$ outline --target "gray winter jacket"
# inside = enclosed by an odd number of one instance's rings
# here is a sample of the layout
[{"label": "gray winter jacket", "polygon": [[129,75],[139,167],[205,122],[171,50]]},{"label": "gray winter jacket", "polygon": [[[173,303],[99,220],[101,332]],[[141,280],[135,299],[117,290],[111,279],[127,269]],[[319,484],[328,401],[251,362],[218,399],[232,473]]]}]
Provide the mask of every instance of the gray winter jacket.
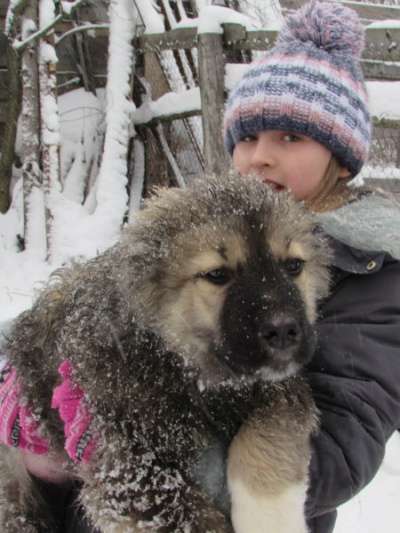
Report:
[{"label": "gray winter jacket", "polygon": [[321,430],[314,440],[314,451],[310,469],[310,488],[308,502],[309,523],[312,533],[330,533],[334,526],[337,506],[347,501],[356,494],[373,478],[383,459],[386,441],[400,425],[400,261],[400,210],[394,201],[377,195],[371,195],[354,204],[320,217],[323,230],[331,236],[334,250],[333,273],[333,285],[330,297],[321,305],[319,325],[319,349],[306,371],[318,407],[321,413]]}]

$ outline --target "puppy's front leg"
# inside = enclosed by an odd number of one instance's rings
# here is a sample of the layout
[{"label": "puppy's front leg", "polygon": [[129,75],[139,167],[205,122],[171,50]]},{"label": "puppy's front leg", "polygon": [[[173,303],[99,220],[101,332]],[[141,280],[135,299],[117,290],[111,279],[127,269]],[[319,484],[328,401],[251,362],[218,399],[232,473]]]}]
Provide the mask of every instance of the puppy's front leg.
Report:
[{"label": "puppy's front leg", "polygon": [[265,407],[258,408],[243,425],[231,443],[228,456],[228,485],[231,497],[231,512],[232,522],[236,533],[307,533],[304,509],[307,489],[308,469],[311,454],[310,443],[310,435],[316,428],[317,423],[316,412],[308,387],[300,380],[291,380],[286,384],[272,385],[276,389]]},{"label": "puppy's front leg", "polygon": [[159,460],[155,453],[145,448],[145,440],[141,439],[140,446],[133,446],[134,438],[124,439],[117,434],[114,439],[100,445],[96,455],[88,468],[82,469],[81,474],[84,483],[80,495],[80,500],[91,523],[103,533],[153,533],[158,532],[189,533],[232,533],[229,521],[196,486],[189,481],[189,476],[185,475],[186,470]]}]

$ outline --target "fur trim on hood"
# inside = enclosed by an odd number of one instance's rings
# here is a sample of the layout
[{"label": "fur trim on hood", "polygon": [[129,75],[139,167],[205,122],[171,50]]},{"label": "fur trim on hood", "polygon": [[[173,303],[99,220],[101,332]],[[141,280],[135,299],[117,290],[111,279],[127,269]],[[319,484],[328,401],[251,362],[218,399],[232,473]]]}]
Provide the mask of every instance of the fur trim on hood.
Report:
[{"label": "fur trim on hood", "polygon": [[400,260],[400,203],[393,196],[376,191],[333,211],[317,214],[316,219],[326,234],[350,246],[361,250],[388,253],[394,258]]}]

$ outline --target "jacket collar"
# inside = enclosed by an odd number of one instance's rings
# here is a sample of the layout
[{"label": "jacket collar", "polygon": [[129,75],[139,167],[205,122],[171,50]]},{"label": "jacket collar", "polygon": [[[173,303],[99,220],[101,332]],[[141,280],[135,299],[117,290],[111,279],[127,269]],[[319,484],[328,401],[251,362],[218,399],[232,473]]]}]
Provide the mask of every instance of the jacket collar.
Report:
[{"label": "jacket collar", "polygon": [[346,265],[346,269],[351,268],[359,270],[365,268],[364,262],[377,261],[382,264],[385,254],[389,254],[394,258],[400,260],[400,203],[391,196],[374,192],[358,199],[336,210],[315,215],[318,224],[325,234],[337,242],[334,244],[335,260],[340,268]]},{"label": "jacket collar", "polygon": [[333,252],[333,257],[331,261],[332,266],[344,272],[351,274],[371,274],[380,270],[382,266],[390,256],[384,252],[378,251],[367,251],[358,249],[327,235],[331,249]]}]

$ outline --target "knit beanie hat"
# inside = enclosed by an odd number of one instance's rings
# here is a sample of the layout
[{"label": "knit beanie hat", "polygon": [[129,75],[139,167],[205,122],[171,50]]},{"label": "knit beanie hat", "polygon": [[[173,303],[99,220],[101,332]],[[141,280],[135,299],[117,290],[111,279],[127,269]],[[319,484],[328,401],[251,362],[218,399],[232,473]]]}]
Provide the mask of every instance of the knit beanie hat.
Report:
[{"label": "knit beanie hat", "polygon": [[245,137],[266,130],[282,130],[307,136],[324,145],[353,176],[357,174],[367,158],[371,135],[371,124],[365,84],[360,64],[360,59],[364,44],[364,30],[356,12],[338,3],[330,2],[320,2],[313,0],[287,18],[274,47],[260,60],[253,63],[231,93],[226,106],[224,125],[225,146],[231,155],[236,144]]}]

